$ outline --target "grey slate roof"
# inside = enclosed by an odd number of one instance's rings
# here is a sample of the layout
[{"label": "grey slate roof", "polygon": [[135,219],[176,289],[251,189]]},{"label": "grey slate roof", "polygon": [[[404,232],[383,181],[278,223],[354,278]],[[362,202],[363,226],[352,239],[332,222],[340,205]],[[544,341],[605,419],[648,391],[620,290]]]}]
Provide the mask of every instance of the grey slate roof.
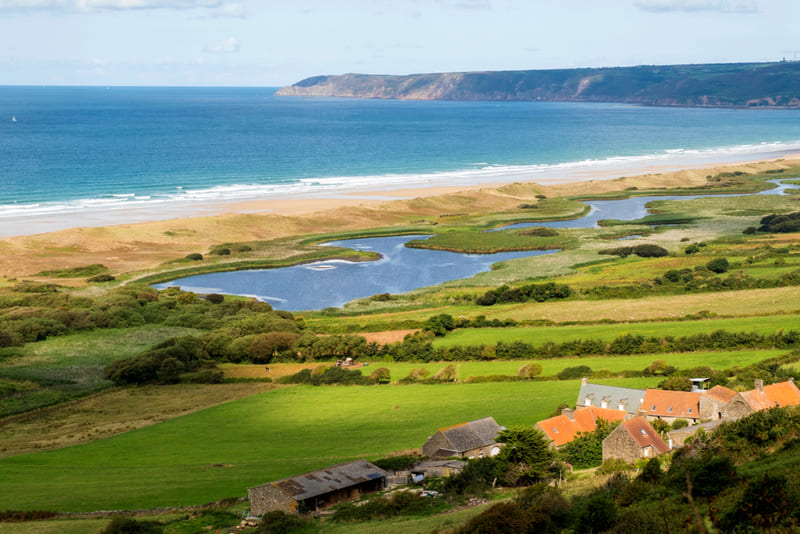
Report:
[{"label": "grey slate roof", "polygon": [[293,498],[298,502],[334,491],[353,486],[369,481],[387,477],[387,473],[376,466],[365,460],[357,460],[339,464],[323,469],[269,483],[274,487]]},{"label": "grey slate roof", "polygon": [[603,400],[607,401],[607,408],[612,409],[617,409],[621,402],[625,411],[631,414],[635,414],[638,410],[645,395],[645,390],[603,385],[599,384],[587,383],[581,386],[576,404],[577,407],[586,406],[586,400],[587,396],[591,396],[591,406],[595,406],[600,407]]},{"label": "grey slate roof", "polygon": [[454,451],[460,453],[495,443],[497,435],[502,429],[491,416],[482,419],[444,428],[439,431],[443,434],[452,445]]}]

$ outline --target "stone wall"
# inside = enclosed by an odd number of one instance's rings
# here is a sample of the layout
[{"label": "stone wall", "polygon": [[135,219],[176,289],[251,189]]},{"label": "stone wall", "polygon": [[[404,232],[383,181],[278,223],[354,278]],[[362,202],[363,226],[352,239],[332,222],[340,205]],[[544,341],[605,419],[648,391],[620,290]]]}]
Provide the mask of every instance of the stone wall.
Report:
[{"label": "stone wall", "polygon": [[722,410],[723,418],[729,419],[737,419],[746,416],[753,412],[752,408],[744,401],[740,394],[737,394],[730,402],[726,404]]},{"label": "stone wall", "polygon": [[250,514],[256,516],[260,516],[268,512],[278,510],[288,514],[296,514],[298,511],[298,503],[292,498],[270,484],[260,486],[248,489],[248,496],[250,503]]},{"label": "stone wall", "polygon": [[619,424],[606,438],[602,444],[603,451],[602,456],[603,461],[610,459],[620,459],[629,463],[633,463],[642,457],[641,449],[633,438],[623,426]]}]

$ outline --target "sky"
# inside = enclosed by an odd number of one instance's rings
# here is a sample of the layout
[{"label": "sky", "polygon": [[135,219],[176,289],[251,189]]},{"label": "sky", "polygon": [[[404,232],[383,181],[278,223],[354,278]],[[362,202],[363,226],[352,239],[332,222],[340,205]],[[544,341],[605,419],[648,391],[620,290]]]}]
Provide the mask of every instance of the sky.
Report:
[{"label": "sky", "polygon": [[0,85],[284,86],[314,75],[351,73],[389,74],[669,64],[800,60],[799,0],[0,0]]}]

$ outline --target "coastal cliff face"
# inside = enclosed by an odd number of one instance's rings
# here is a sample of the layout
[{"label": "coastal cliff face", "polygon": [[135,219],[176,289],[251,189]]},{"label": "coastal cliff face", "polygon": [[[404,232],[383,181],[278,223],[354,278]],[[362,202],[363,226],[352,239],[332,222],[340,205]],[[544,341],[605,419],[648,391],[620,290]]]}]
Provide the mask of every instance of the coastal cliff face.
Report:
[{"label": "coastal cliff face", "polygon": [[283,96],[315,96],[418,100],[446,100],[615,102],[667,106],[744,107],[800,107],[800,62],[686,65],[485,72],[384,75],[351,74],[313,77],[281,89],[276,94]]}]

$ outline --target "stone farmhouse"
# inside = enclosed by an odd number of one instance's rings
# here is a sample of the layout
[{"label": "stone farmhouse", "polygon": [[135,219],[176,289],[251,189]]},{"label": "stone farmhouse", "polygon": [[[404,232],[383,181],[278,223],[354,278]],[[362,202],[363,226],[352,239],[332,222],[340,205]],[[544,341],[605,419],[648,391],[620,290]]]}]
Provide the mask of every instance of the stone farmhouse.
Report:
[{"label": "stone farmhouse", "polygon": [[574,440],[577,435],[582,432],[593,432],[597,427],[597,420],[602,419],[608,422],[621,421],[629,416],[626,411],[595,407],[583,407],[579,406],[574,410],[565,408],[560,415],[540,421],[534,425],[544,433],[553,447],[559,447]]},{"label": "stone farmhouse", "polygon": [[422,448],[422,453],[432,459],[438,459],[456,456],[469,459],[478,457],[493,456],[498,454],[502,445],[495,440],[502,427],[491,417],[485,418],[440,429],[426,441]]},{"label": "stone farmhouse", "polygon": [[587,378],[583,377],[576,406],[591,407],[597,407],[625,411],[632,417],[636,414],[644,398],[645,390],[627,388],[589,383]]},{"label": "stone farmhouse", "polygon": [[385,488],[387,473],[366,460],[355,460],[315,471],[265,484],[248,489],[251,515],[258,516],[276,510],[291,514],[296,514],[303,510],[314,511],[343,502],[359,498],[362,494],[379,491]]},{"label": "stone farmhouse", "polygon": [[602,461],[609,459],[620,459],[631,464],[640,459],[651,458],[670,451],[669,447],[644,417],[637,417],[622,422],[607,436],[602,445]]},{"label": "stone farmhouse", "polygon": [[741,392],[735,395],[721,410],[721,415],[725,418],[739,418],[754,412],[770,408],[796,405],[800,405],[800,392],[793,379],[780,383],[765,386],[762,380],[756,379],[753,390]]}]

